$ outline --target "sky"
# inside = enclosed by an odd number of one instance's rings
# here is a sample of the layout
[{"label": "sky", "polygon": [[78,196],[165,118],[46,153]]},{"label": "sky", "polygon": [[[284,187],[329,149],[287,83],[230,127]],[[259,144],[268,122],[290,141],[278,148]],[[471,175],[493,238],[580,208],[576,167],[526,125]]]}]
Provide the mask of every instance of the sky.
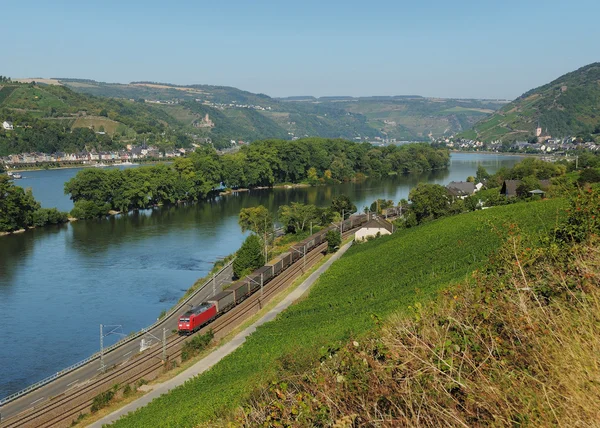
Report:
[{"label": "sky", "polygon": [[335,0],[269,1],[264,0],[174,1],[33,1],[26,2],[2,2],[0,34],[3,46],[0,62],[0,74],[14,78],[37,77],[62,77],[85,78],[108,82],[152,81],[179,84],[207,84],[231,86],[276,97],[304,95],[323,96],[417,95],[438,97],[512,99],[563,74],[600,59],[600,27],[597,23],[600,7],[599,0],[502,0],[339,1]]}]

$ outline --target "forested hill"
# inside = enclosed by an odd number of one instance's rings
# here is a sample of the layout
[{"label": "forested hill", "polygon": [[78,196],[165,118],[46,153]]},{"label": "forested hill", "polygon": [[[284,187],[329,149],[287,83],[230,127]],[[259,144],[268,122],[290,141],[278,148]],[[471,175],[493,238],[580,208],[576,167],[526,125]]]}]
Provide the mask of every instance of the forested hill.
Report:
[{"label": "forested hill", "polygon": [[538,125],[542,128],[543,135],[549,135],[553,137],[582,136],[600,133],[600,63],[592,63],[577,70],[566,74],[543,86],[530,90],[489,117],[482,120],[475,125],[472,131],[462,134],[466,138],[479,139],[485,141],[491,141],[501,139],[506,141],[517,140],[526,140],[535,136],[535,131]]}]

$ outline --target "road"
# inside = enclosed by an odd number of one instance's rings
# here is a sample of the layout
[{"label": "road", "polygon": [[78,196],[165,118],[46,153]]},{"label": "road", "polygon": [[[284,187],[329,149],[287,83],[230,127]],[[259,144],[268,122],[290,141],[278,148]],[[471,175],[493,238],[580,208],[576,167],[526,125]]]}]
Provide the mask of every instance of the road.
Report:
[{"label": "road", "polygon": [[89,428],[100,428],[105,424],[113,423],[121,417],[146,405],[156,398],[176,387],[181,385],[189,379],[202,373],[209,369],[235,350],[243,344],[249,335],[256,331],[257,327],[276,318],[276,316],[288,307],[305,293],[316,281],[323,272],[324,272],[350,248],[351,242],[341,247],[340,250],[314,272],[301,284],[272,309],[270,310],[257,321],[235,336],[231,341],[218,348],[194,365],[178,375],[174,378],[156,386],[152,391],[140,398],[94,423],[89,426]]},{"label": "road", "polygon": [[[28,409],[42,405],[46,401],[67,391],[84,385],[100,373],[100,358],[96,358],[83,366],[23,396],[0,407],[0,414],[3,421]],[[172,330],[177,328],[177,321],[181,312],[176,312],[164,320],[161,324],[144,335],[121,346],[104,355],[104,361],[107,368],[122,364],[140,352],[142,338],[149,344],[157,345],[162,340],[164,327],[169,337]],[[234,268],[230,265],[215,277],[214,284],[211,282],[195,295],[189,303],[193,305],[197,305],[217,293],[223,290],[224,286],[232,282]]]}]

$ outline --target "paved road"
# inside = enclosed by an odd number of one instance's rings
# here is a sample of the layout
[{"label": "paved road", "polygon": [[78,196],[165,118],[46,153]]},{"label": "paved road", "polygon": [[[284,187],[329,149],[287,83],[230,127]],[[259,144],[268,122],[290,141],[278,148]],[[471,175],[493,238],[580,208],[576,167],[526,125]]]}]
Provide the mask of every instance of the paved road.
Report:
[{"label": "paved road", "polygon": [[135,401],[112,413],[100,420],[90,425],[89,428],[101,428],[103,424],[109,424],[115,422],[121,417],[146,405],[156,398],[181,385],[189,379],[206,371],[216,364],[243,344],[248,336],[256,331],[257,327],[267,322],[271,321],[280,313],[288,307],[306,292],[315,282],[319,277],[325,271],[350,248],[352,242],[342,246],[339,251],[313,273],[299,286],[287,296],[274,308],[269,311],[257,321],[237,335],[230,341],[217,349],[200,361],[174,378],[161,384],[156,386],[152,391]]},{"label": "paved road", "polygon": [[[30,408],[40,406],[48,399],[72,389],[81,386],[100,373],[100,360],[96,358],[83,366],[21,397],[0,407],[0,413],[3,421]],[[148,331],[152,335],[147,334],[123,345],[106,354],[104,359],[106,367],[122,364],[140,351],[141,339],[150,340],[152,344],[157,344],[157,340],[150,335],[162,339],[163,328],[166,328],[168,337],[173,329],[177,329],[177,321],[180,313],[176,312],[155,329]],[[223,287],[232,282],[233,273],[232,264],[214,279],[214,288],[212,282],[205,287],[190,301],[191,305],[196,305],[206,300],[214,294],[222,291]]]}]

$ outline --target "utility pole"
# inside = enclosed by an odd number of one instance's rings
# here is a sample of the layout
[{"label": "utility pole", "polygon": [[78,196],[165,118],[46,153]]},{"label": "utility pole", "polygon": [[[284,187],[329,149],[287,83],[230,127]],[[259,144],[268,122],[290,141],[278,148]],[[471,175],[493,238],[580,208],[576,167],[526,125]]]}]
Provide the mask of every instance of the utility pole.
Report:
[{"label": "utility pole", "polygon": [[304,245],[303,250],[303,270],[305,270],[306,264],[306,245]]},{"label": "utility pole", "polygon": [[313,233],[313,223],[311,220],[310,225],[310,235],[314,234]]},{"label": "utility pole", "polygon": [[343,234],[343,225],[345,213],[344,208],[342,211],[342,216],[340,226],[340,234]]},{"label": "utility pole", "polygon": [[213,290],[213,297],[216,293],[216,274],[213,274],[212,288]]},{"label": "utility pole", "polygon": [[103,326],[104,325],[100,324],[100,369],[101,373],[104,373],[105,369],[104,357],[103,346]]},{"label": "utility pole", "polygon": [[167,328],[163,327],[163,334],[162,358],[164,363],[166,363],[167,359],[166,340],[166,329]]}]

